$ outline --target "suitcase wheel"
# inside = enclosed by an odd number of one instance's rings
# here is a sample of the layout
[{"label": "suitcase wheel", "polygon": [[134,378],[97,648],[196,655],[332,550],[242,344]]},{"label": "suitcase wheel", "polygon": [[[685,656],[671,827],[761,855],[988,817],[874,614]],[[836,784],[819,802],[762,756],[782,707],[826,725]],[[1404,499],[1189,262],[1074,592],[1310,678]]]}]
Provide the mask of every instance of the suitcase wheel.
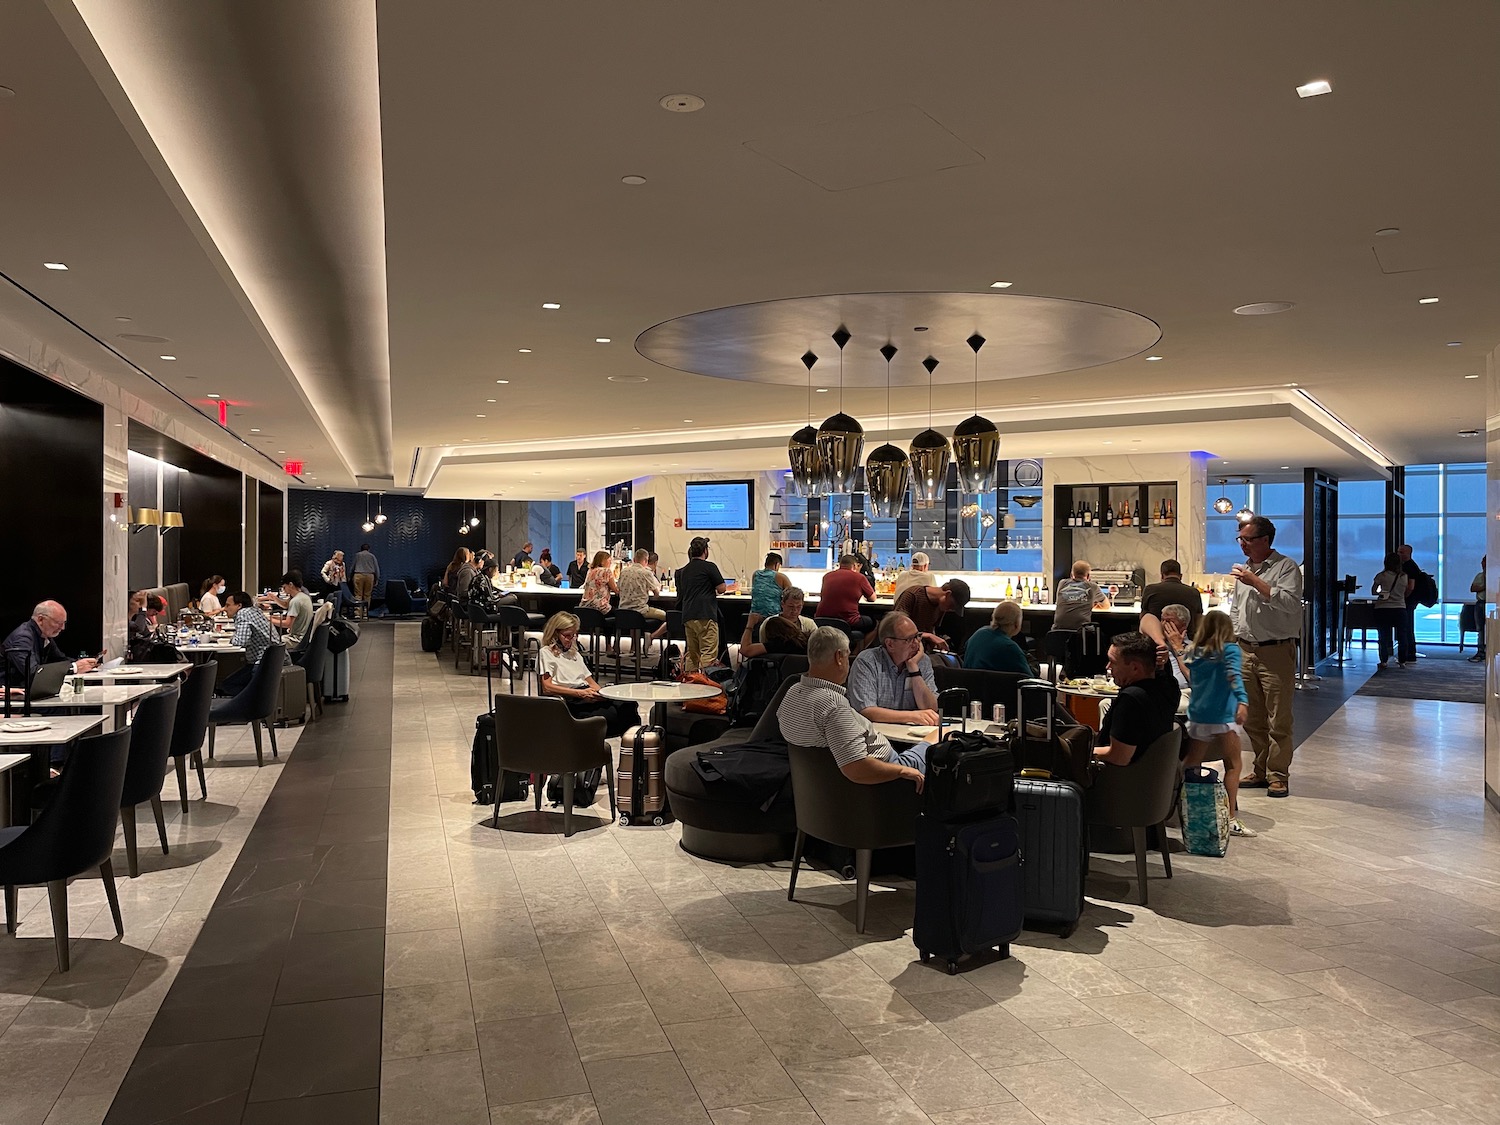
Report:
[{"label": "suitcase wheel", "polygon": [[619,824],[624,827],[628,827],[630,824],[630,819],[629,814],[623,813],[619,817]]},{"label": "suitcase wheel", "polygon": [[660,815],[655,815],[652,820],[652,824],[659,827],[665,824],[664,818]]},{"label": "suitcase wheel", "polygon": [[954,960],[948,960],[946,963],[946,968],[947,974],[951,976],[956,974],[958,970],[958,962]]}]

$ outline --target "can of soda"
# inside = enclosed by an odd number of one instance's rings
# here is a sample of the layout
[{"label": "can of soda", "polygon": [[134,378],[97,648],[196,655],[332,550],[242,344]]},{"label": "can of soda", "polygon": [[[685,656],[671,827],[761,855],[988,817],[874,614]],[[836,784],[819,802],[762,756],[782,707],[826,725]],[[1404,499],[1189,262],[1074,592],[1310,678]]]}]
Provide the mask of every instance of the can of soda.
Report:
[{"label": "can of soda", "polygon": [[1006,709],[1004,704],[997,703],[992,706],[992,721],[1003,725],[1006,721]]},{"label": "can of soda", "polygon": [[972,701],[970,704],[970,718],[975,721],[982,721],[983,717],[983,705],[982,701]]}]

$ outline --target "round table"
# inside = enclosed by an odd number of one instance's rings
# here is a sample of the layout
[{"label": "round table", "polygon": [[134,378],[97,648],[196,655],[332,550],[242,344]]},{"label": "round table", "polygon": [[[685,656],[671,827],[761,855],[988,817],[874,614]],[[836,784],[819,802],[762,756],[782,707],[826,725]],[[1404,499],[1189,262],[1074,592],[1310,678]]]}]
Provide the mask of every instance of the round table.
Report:
[{"label": "round table", "polygon": [[671,681],[647,681],[611,685],[602,687],[599,693],[606,698],[619,701],[648,701],[652,705],[648,724],[660,726],[657,710],[669,702],[709,698],[723,694],[722,688],[701,684],[680,683]]}]

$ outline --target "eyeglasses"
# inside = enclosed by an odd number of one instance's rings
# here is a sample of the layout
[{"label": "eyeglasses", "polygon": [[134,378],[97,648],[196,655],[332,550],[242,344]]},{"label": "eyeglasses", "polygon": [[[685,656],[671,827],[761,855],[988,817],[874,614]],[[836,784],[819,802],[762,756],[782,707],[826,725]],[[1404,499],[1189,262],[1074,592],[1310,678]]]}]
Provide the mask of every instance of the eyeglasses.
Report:
[{"label": "eyeglasses", "polygon": [[561,638],[566,638],[571,639],[576,638],[578,634],[578,630],[559,630],[557,635]]},{"label": "eyeglasses", "polygon": [[1247,537],[1242,535],[1236,537],[1236,541],[1242,543],[1246,543],[1261,539],[1267,538],[1267,536],[1263,534],[1261,535],[1255,535]]},{"label": "eyeglasses", "polygon": [[892,637],[887,639],[900,643],[908,643],[920,639],[920,633],[914,633],[912,634]]}]

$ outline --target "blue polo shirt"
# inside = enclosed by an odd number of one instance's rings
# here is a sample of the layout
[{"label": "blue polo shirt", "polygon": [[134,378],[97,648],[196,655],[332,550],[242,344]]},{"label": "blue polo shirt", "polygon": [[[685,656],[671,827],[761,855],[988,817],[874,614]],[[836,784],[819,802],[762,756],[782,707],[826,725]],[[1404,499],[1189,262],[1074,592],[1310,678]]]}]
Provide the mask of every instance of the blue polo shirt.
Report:
[{"label": "blue polo shirt", "polygon": [[[882,646],[877,646],[862,651],[852,663],[846,686],[851,706],[858,712],[872,706],[906,711],[919,710],[905,666],[894,665]],[[920,662],[921,677],[935,696],[936,687],[930,659],[924,652]]]}]

